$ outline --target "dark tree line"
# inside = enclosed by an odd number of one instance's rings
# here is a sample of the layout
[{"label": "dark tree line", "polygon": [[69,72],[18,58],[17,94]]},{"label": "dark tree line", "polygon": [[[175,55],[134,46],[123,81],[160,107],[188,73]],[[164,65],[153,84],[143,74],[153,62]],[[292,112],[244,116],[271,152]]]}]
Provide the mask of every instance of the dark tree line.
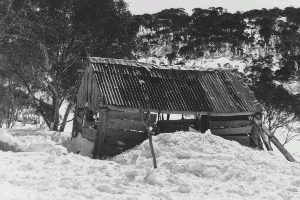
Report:
[{"label": "dark tree line", "polygon": [[[212,7],[208,9],[194,8],[191,17],[182,8],[174,9],[167,9],[152,15],[148,14],[133,16],[136,23],[151,31],[146,32],[140,36],[136,47],[138,52],[147,54],[152,46],[159,45],[169,45],[177,56],[182,56],[190,58],[198,58],[204,55],[204,51],[215,52],[231,51],[234,57],[235,54],[243,55],[243,45],[248,45],[250,48],[257,45],[268,50],[273,50],[283,55],[286,60],[291,60],[296,61],[298,65],[300,64],[298,59],[299,49],[299,17],[300,8],[287,7],[286,9],[282,10],[278,8],[269,9],[253,10],[242,13],[241,12],[229,13],[224,9],[220,7]],[[255,39],[255,33],[259,33],[262,39]]]},{"label": "dark tree line", "polygon": [[[67,117],[73,106],[79,78],[76,70],[82,68],[84,60],[87,56],[94,56],[135,59],[141,56],[153,56],[150,51],[153,46],[164,46],[165,55],[171,63],[178,57],[189,59],[202,58],[207,51],[213,56],[216,52],[222,53],[230,51],[232,56],[249,57],[243,50],[246,45],[250,48],[258,47],[267,53],[256,56],[248,69],[253,86],[260,86],[252,90],[259,91],[259,87],[267,87],[274,80],[287,80],[296,76],[300,62],[299,50],[300,46],[300,8],[289,7],[282,10],[278,8],[270,9],[253,10],[246,12],[229,13],[221,7],[205,9],[199,8],[194,9],[192,15],[188,15],[183,8],[174,8],[163,10],[155,14],[148,14],[132,16],[123,0],[14,0],[3,0],[0,4],[0,50],[2,86],[9,84],[15,85],[16,90],[20,88],[30,97],[26,104],[35,108],[44,119],[46,123],[51,129],[63,131]],[[64,101],[69,102],[63,121],[59,128],[59,109]],[[272,59],[276,56],[279,60],[279,68],[276,72],[272,71]],[[261,36],[259,40],[254,38],[257,33]],[[9,74],[13,75],[10,81],[6,78]],[[1,109],[5,102],[0,100]],[[144,26],[144,32],[138,32]]]},{"label": "dark tree line", "polygon": [[22,84],[24,90],[30,97],[30,102],[42,116],[47,125],[53,130],[59,130],[59,110],[64,100],[69,102],[64,120],[60,128],[63,132],[67,117],[74,104],[74,99],[78,86],[78,75],[77,70],[83,67],[83,59],[87,56],[96,56],[122,58],[126,57],[130,58],[136,32],[133,28],[132,24],[132,17],[123,0],[59,0],[55,1],[49,0],[22,0],[18,1],[10,0],[4,0],[0,5],[0,21],[1,25],[0,32],[0,43],[1,67],[5,72],[14,74],[14,79]]}]

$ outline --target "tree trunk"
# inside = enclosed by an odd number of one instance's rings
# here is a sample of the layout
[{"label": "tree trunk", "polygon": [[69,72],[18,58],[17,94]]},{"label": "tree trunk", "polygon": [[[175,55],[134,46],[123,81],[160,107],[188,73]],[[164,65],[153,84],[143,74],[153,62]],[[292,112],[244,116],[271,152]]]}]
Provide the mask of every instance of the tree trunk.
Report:
[{"label": "tree trunk", "polygon": [[14,116],[14,122],[12,126],[13,127],[17,121],[20,116],[21,112],[22,112],[23,108],[19,107],[20,108],[19,110],[17,105],[16,108],[16,112]]},{"label": "tree trunk", "polygon": [[[63,121],[59,129],[60,132],[63,132],[65,128],[69,114],[74,104],[74,101],[71,101],[68,105],[68,106],[64,115]],[[75,113],[74,116],[75,118]]]},{"label": "tree trunk", "polygon": [[10,124],[9,128],[12,128],[14,124],[14,118],[15,108],[15,104],[13,92],[12,88],[12,86],[10,90],[11,94],[11,110],[9,118]]},{"label": "tree trunk", "polygon": [[47,126],[48,127],[50,128],[50,122],[45,113],[44,112],[40,112],[41,115],[43,119]]},{"label": "tree trunk", "polygon": [[60,99],[56,97],[53,98],[53,105],[51,114],[52,112],[51,120],[52,118],[50,125],[50,129],[54,131],[58,131],[59,119],[59,113],[60,103]]},{"label": "tree trunk", "polygon": [[7,105],[7,103],[5,107],[6,113],[5,114],[6,118],[5,116],[6,120],[6,128],[9,128],[10,124],[9,115],[9,109]]}]

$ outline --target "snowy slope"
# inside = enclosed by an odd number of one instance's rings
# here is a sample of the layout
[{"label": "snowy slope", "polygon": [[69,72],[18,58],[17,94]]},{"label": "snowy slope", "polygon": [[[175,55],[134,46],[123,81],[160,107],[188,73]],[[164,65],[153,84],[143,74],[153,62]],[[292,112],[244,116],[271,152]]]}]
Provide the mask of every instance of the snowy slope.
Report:
[{"label": "snowy slope", "polygon": [[37,148],[32,152],[0,152],[0,186],[3,192],[0,193],[0,199],[79,199],[114,199],[197,199],[300,199],[300,163],[291,163],[275,153],[259,151],[244,147],[235,142],[223,139],[210,133],[202,134],[194,132],[179,132],[172,134],[162,134],[154,137],[154,146],[159,168],[153,170],[148,141],[125,153],[116,157],[111,161],[94,160],[72,153],[65,155],[54,151],[64,139],[64,134],[58,135],[54,132],[45,132],[41,135],[37,133],[42,130],[36,130],[32,127],[21,132],[15,129],[10,132],[13,136],[14,140],[18,140],[24,144],[44,144],[44,146],[53,147],[52,152],[46,151],[42,148]]}]

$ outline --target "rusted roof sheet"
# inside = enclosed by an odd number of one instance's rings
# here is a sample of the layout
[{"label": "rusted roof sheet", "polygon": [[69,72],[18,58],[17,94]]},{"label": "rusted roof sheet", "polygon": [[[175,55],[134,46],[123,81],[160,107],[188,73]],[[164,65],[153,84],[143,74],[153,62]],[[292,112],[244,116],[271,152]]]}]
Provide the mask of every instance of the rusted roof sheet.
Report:
[{"label": "rusted roof sheet", "polygon": [[111,105],[115,105],[138,108],[140,103],[144,108],[146,104],[140,82],[144,82],[145,88],[150,100],[150,109],[166,110],[189,111],[197,112],[206,111],[211,111],[221,113],[254,112],[256,111],[253,101],[255,101],[253,94],[243,85],[238,76],[229,71],[200,71],[165,69],[157,69],[148,64],[140,63],[136,61],[117,59],[90,58],[100,90],[104,95],[106,104]]}]

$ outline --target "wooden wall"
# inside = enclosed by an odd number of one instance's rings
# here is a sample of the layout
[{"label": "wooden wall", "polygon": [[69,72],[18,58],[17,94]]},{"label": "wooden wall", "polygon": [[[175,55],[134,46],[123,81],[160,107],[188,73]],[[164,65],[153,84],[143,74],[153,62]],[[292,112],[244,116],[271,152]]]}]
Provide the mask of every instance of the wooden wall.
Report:
[{"label": "wooden wall", "polygon": [[200,124],[197,128],[197,120],[195,119],[173,120],[167,120],[159,121],[157,122],[157,126],[159,129],[159,133],[170,133],[178,131],[189,131],[189,127],[191,127],[204,133],[207,129],[211,129],[212,134],[221,136],[224,135],[238,135],[245,134],[243,135],[249,134],[251,133],[252,125],[252,121],[249,120],[248,117],[237,117],[239,118],[233,117],[212,117],[209,121],[208,117],[209,122],[201,119],[206,119],[206,116],[202,116],[200,120]]},{"label": "wooden wall", "polygon": [[159,121],[157,122],[157,126],[159,129],[159,133],[170,133],[178,131],[189,131],[189,127],[195,125],[196,121],[195,119],[186,119],[182,120],[167,120]]},{"label": "wooden wall", "polygon": [[212,134],[221,136],[238,135],[244,134],[245,135],[250,134],[253,125],[252,122],[249,118],[249,116],[232,116],[230,117],[211,117],[209,124]]},{"label": "wooden wall", "polygon": [[88,72],[88,68],[85,68],[85,69],[82,76],[81,81],[81,82],[77,95],[77,107],[82,108],[84,108],[86,103],[87,89],[87,80]]},{"label": "wooden wall", "polygon": [[77,106],[80,108],[84,108],[87,102],[88,104],[88,109],[92,110],[93,112],[97,112],[97,110],[101,101],[101,95],[99,87],[96,81],[94,73],[91,65],[87,65],[83,73],[80,86],[77,95]]},{"label": "wooden wall", "polygon": [[[100,109],[100,116],[98,124],[98,130],[83,130],[83,137],[93,142],[95,142],[94,155],[95,158],[110,157],[117,155],[139,144],[148,138],[145,127],[141,120],[141,114],[139,113],[126,112],[114,111],[107,109]],[[156,115],[151,113],[150,118],[153,127],[155,127]],[[143,114],[143,119],[147,118],[145,114]]]}]

